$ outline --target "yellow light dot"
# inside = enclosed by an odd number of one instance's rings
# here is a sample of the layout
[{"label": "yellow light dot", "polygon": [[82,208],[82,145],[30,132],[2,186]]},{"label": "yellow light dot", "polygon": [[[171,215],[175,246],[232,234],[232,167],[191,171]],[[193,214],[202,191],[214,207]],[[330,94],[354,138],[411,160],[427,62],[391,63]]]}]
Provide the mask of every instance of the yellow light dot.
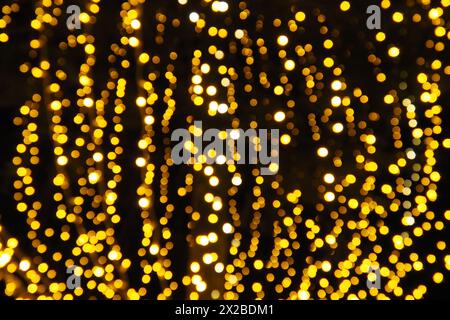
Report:
[{"label": "yellow light dot", "polygon": [[211,7],[214,12],[226,12],[228,9],[228,3],[224,1],[214,1]]},{"label": "yellow light dot", "polygon": [[434,274],[433,277],[433,281],[438,284],[442,282],[444,278],[443,274],[439,272],[438,272]]},{"label": "yellow light dot", "polygon": [[329,153],[327,148],[323,147],[320,147],[317,151],[318,156],[323,158],[328,156]]},{"label": "yellow light dot", "polygon": [[392,57],[398,57],[400,53],[400,49],[396,47],[391,47],[388,51],[389,56]]},{"label": "yellow light dot", "polygon": [[414,138],[419,139],[423,136],[423,130],[419,128],[417,128],[413,130],[412,134]]},{"label": "yellow light dot", "polygon": [[205,282],[200,282],[200,283],[196,285],[196,288],[198,292],[204,292],[206,290],[207,286]]},{"label": "yellow light dot", "polygon": [[332,48],[334,44],[332,40],[328,39],[326,40],[325,40],[323,44],[324,48],[329,49],[331,49]]},{"label": "yellow light dot", "polygon": [[374,135],[370,134],[368,135],[367,135],[366,139],[366,143],[370,144],[374,144],[376,141],[376,137]]},{"label": "yellow light dot", "polygon": [[284,64],[285,69],[289,71],[292,71],[295,67],[296,65],[294,61],[292,60],[287,60]]},{"label": "yellow light dot", "polygon": [[325,241],[330,245],[334,245],[336,243],[336,239],[335,236],[331,235],[327,235],[325,238]]},{"label": "yellow light dot", "polygon": [[228,234],[232,233],[234,229],[232,225],[229,223],[225,223],[222,228],[223,232],[227,234]]},{"label": "yellow light dot", "polygon": [[354,209],[356,209],[358,206],[358,201],[355,199],[350,199],[348,202],[348,204],[349,208]]},{"label": "yellow light dot", "polygon": [[218,217],[217,215],[213,213],[214,214],[210,214],[208,217],[208,221],[212,224],[214,224],[218,222]]},{"label": "yellow light dot", "polygon": [[279,111],[275,113],[274,117],[275,121],[280,122],[282,122],[285,118],[285,113],[281,111]]},{"label": "yellow light dot", "polygon": [[139,29],[140,29],[141,25],[140,21],[136,19],[133,19],[131,22],[131,27],[136,30]]},{"label": "yellow light dot", "polygon": [[4,43],[8,41],[9,40],[9,36],[5,33],[1,33],[0,36],[0,42],[3,42]]},{"label": "yellow light dot", "polygon": [[94,171],[95,172],[90,173],[88,177],[90,183],[93,184],[97,183],[98,182],[100,178],[100,174],[98,172]]},{"label": "yellow light dot", "polygon": [[192,262],[190,267],[191,271],[195,273],[199,272],[200,268],[200,264],[197,262]]},{"label": "yellow light dot", "polygon": [[379,42],[381,42],[385,40],[386,38],[386,37],[385,33],[381,32],[378,32],[376,35],[376,40]]},{"label": "yellow light dot", "polygon": [[289,41],[288,37],[284,35],[280,35],[277,40],[277,41],[280,46],[285,46],[287,45]]},{"label": "yellow light dot", "polygon": [[340,5],[340,9],[345,12],[346,10],[347,12],[350,8],[351,7],[350,2],[346,1],[342,1]]},{"label": "yellow light dot", "polygon": [[334,201],[335,197],[334,193],[332,192],[327,192],[326,194],[325,192],[324,198],[327,202],[331,202]]},{"label": "yellow light dot", "polygon": [[298,292],[298,296],[300,300],[308,300],[310,296],[309,292],[305,290],[301,290]]},{"label": "yellow light dot", "polygon": [[446,210],[444,214],[445,218],[445,219],[450,221],[450,210]]},{"label": "yellow light dot", "polygon": [[222,103],[218,105],[218,107],[217,111],[221,114],[225,114],[228,110],[228,106],[226,104]]},{"label": "yellow light dot", "polygon": [[212,232],[208,234],[208,240],[212,243],[216,243],[218,241],[218,237],[216,233]]},{"label": "yellow light dot", "polygon": [[30,262],[27,260],[22,260],[19,264],[19,268],[20,270],[26,272],[24,271],[28,271],[31,266]]},{"label": "yellow light dot", "polygon": [[216,186],[219,184],[219,179],[215,176],[214,176],[210,178],[209,181],[210,185],[215,187]]},{"label": "yellow light dot", "polygon": [[149,208],[150,204],[150,200],[146,198],[142,198],[140,199],[139,199],[138,203],[141,208],[145,209]]},{"label": "yellow light dot", "polygon": [[202,77],[199,75],[194,75],[191,80],[193,84],[200,84],[202,81]]},{"label": "yellow light dot", "polygon": [[200,20],[198,19],[200,18],[198,13],[194,12],[192,12],[191,14],[190,12],[189,19],[192,23],[195,23]]},{"label": "yellow light dot", "polygon": [[295,20],[298,20],[296,21],[301,22],[305,20],[306,16],[304,12],[300,11],[296,13],[295,16]]},{"label": "yellow light dot", "polygon": [[209,240],[207,236],[199,236],[196,238],[196,242],[200,245],[203,246],[207,246],[209,244]]},{"label": "yellow light dot", "polygon": [[93,99],[89,98],[85,98],[83,101],[83,104],[84,106],[89,108],[93,106],[94,104],[94,103]]},{"label": "yellow light dot", "polygon": [[208,86],[206,92],[209,96],[214,96],[217,92],[217,91],[216,87],[212,86]]},{"label": "yellow light dot", "polygon": [[[201,69],[202,73],[206,74],[209,73],[210,69],[210,66],[208,64],[204,63],[203,65],[202,63]],[[201,81],[201,78],[199,75],[200,79]]]},{"label": "yellow light dot", "polygon": [[152,246],[151,244],[149,251],[151,255],[157,255],[159,251],[159,246],[155,244],[153,244]]},{"label": "yellow light dot", "polygon": [[281,136],[280,140],[282,144],[287,145],[291,142],[291,137],[287,134],[285,134]]},{"label": "yellow light dot", "polygon": [[254,261],[254,265],[255,269],[260,270],[262,269],[264,265],[262,261],[263,260],[258,260],[260,259]]},{"label": "yellow light dot", "polygon": [[91,44],[87,44],[85,47],[85,52],[88,54],[94,54],[95,52],[95,46]]},{"label": "yellow light dot", "polygon": [[136,100],[136,104],[138,107],[142,107],[146,106],[147,102],[145,98],[143,97],[138,97]]},{"label": "yellow light dot", "polygon": [[147,53],[143,53],[139,55],[139,61],[143,64],[147,63],[150,59],[150,57]]},{"label": "yellow light dot", "polygon": [[224,268],[224,267],[223,263],[217,263],[215,266],[214,271],[215,269],[216,273],[219,273],[223,272]]},{"label": "yellow light dot", "polygon": [[244,31],[240,29],[239,29],[235,31],[235,34],[234,34],[237,39],[242,39],[244,36]]},{"label": "yellow light dot", "polygon": [[443,13],[442,8],[434,8],[430,10],[428,15],[430,19],[434,20],[439,18],[442,14]]},{"label": "yellow light dot", "polygon": [[103,155],[101,153],[97,152],[95,154],[94,152],[93,158],[95,162],[101,162],[103,159]]},{"label": "yellow light dot", "polygon": [[90,19],[89,13],[88,15],[86,12],[82,12],[79,16],[81,22],[86,23],[88,23]]},{"label": "yellow light dot", "polygon": [[42,25],[40,21],[36,20],[32,20],[31,25],[32,28],[37,30],[41,28]]},{"label": "yellow light dot", "polygon": [[333,174],[329,173],[328,173],[324,175],[324,178],[323,178],[326,183],[330,184],[334,182],[335,180],[335,178]]},{"label": "yellow light dot", "polygon": [[403,14],[399,12],[395,12],[392,17],[393,21],[397,23],[399,23],[403,21]]},{"label": "yellow light dot", "polygon": [[51,109],[55,111],[60,110],[62,106],[61,102],[59,101],[52,101],[50,105]]},{"label": "yellow light dot", "polygon": [[333,107],[339,107],[341,105],[342,101],[342,99],[340,97],[336,96],[335,96],[331,99],[331,103]]},{"label": "yellow light dot", "polygon": [[205,254],[203,256],[203,262],[206,264],[211,264],[214,260],[213,255],[209,253]]},{"label": "yellow light dot", "polygon": [[391,95],[389,94],[384,97],[384,102],[387,104],[392,104],[394,101],[394,97]]},{"label": "yellow light dot", "polygon": [[334,64],[334,60],[332,58],[328,57],[326,58],[325,58],[323,62],[324,66],[328,67],[326,68],[331,68]]},{"label": "yellow light dot", "polygon": [[331,266],[330,262],[326,261],[325,260],[322,264],[322,270],[326,272],[329,272],[331,270]]},{"label": "yellow light dot", "polygon": [[139,167],[144,167],[146,165],[146,161],[145,158],[141,157],[140,157],[136,159],[136,165]]},{"label": "yellow light dot", "polygon": [[293,225],[294,222],[292,218],[290,217],[286,217],[283,219],[283,223],[287,226],[288,226],[288,227]]},{"label": "yellow light dot", "polygon": [[253,291],[257,293],[258,292],[262,291],[262,287],[261,283],[257,282],[255,282],[254,284],[253,282],[252,289]]},{"label": "yellow light dot", "polygon": [[238,186],[242,184],[242,178],[239,176],[234,176],[232,179],[232,184],[236,186]]},{"label": "yellow light dot", "polygon": [[337,133],[341,133],[343,131],[344,127],[342,123],[337,123],[335,124],[334,124],[332,128],[333,132]]},{"label": "yellow light dot", "polygon": [[150,125],[154,124],[155,120],[156,119],[152,116],[146,116],[144,119],[145,124]]},{"label": "yellow light dot", "polygon": [[218,211],[222,209],[222,202],[219,200],[217,199],[213,201],[213,203],[212,208],[216,211]]},{"label": "yellow light dot", "polygon": [[44,74],[44,72],[40,69],[36,67],[33,67],[31,72],[32,72],[33,77],[37,78],[41,78]]},{"label": "yellow light dot", "polygon": [[279,85],[277,85],[274,89],[274,93],[277,95],[282,95],[284,91],[283,87]]},{"label": "yellow light dot", "polygon": [[11,255],[10,255],[6,253],[2,253],[1,255],[0,253],[0,268],[2,268],[8,264],[11,260]]},{"label": "yellow light dot", "polygon": [[334,80],[331,85],[331,86],[334,91],[338,91],[342,89],[342,82],[338,80]]}]

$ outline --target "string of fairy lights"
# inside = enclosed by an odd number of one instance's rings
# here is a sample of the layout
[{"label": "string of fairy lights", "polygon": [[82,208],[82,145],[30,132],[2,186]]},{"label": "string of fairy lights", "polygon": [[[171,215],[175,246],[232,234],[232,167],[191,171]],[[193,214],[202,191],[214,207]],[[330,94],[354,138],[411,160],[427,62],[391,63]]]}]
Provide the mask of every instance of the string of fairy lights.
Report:
[{"label": "string of fairy lights", "polygon": [[[434,286],[443,283],[450,264],[445,232],[450,212],[434,204],[445,196],[438,190],[441,174],[438,169],[439,153],[450,147],[450,139],[444,137],[445,125],[443,93],[450,74],[450,62],[448,58],[450,1],[375,1],[382,9],[384,20],[382,30],[365,30],[355,35],[366,47],[349,49],[342,25],[334,26],[331,13],[339,22],[356,16],[365,29],[365,14],[359,15],[355,1],[335,1],[324,8],[312,2],[271,4],[282,11],[265,9],[263,2],[200,0],[156,1],[134,0],[113,2],[90,0],[79,2],[81,30],[66,29],[68,0],[18,1],[3,5],[0,21],[0,51],[14,39],[15,21],[21,14],[30,18],[26,27],[29,46],[17,74],[27,79],[24,101],[11,120],[17,129],[11,199],[15,202],[16,212],[0,212],[21,221],[21,234],[9,233],[7,217],[0,225],[0,280],[5,283],[4,295],[19,299],[167,299],[176,298],[201,299],[277,298],[286,299],[423,299]],[[217,161],[209,165],[193,144],[184,145],[197,157],[192,164],[178,167],[171,158],[171,132],[181,126],[198,138],[204,131],[193,123],[195,119],[221,129],[220,138],[226,140],[226,128],[280,128],[281,165],[269,168],[277,174],[264,177],[256,166],[241,166],[227,162],[223,155],[208,154]],[[352,78],[351,51],[362,51],[368,80],[360,83]],[[405,46],[412,33],[400,41],[396,30],[425,30],[426,39],[418,39],[414,50]],[[73,266],[83,285],[73,290],[68,287],[66,269]],[[366,279],[375,280],[369,268],[378,267],[381,278],[381,288],[367,288]],[[116,29],[105,31],[101,23],[112,23]]]}]

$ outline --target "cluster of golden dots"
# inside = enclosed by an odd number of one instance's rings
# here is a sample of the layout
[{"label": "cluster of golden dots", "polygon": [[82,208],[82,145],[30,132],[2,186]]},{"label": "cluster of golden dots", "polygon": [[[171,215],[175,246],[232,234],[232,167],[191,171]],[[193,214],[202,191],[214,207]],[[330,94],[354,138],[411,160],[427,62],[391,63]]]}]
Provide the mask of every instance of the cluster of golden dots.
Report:
[{"label": "cluster of golden dots", "polygon": [[[183,0],[164,1],[36,0],[28,3],[12,0],[1,6],[0,49],[16,53],[9,43],[27,42],[16,77],[23,77],[23,98],[14,118],[18,140],[12,162],[15,171],[11,183],[14,212],[4,212],[0,233],[0,279],[4,284],[4,295],[20,299],[177,299],[422,299],[449,275],[450,261],[445,234],[450,214],[445,208],[445,190],[439,190],[441,154],[450,147],[443,114],[448,105],[450,66],[450,0],[375,1],[382,9],[382,29],[366,30],[366,8],[358,1],[332,1],[318,6],[312,1],[253,1]],[[171,157],[171,132],[184,127],[194,136],[201,136],[206,127],[221,129],[220,139],[226,138],[228,128],[280,129],[280,165],[274,176],[262,176],[258,165],[235,165],[216,154],[216,163],[208,165],[192,144],[185,145],[198,160],[189,165],[175,165]],[[66,7],[74,4],[81,6],[81,30],[68,30]],[[67,268],[74,265],[83,285],[73,291],[67,287]],[[381,274],[381,289],[367,287],[368,270],[376,266]],[[27,29],[15,40],[15,29]],[[195,120],[203,120],[203,128],[195,127]],[[15,221],[15,228],[9,228],[8,221]]]}]

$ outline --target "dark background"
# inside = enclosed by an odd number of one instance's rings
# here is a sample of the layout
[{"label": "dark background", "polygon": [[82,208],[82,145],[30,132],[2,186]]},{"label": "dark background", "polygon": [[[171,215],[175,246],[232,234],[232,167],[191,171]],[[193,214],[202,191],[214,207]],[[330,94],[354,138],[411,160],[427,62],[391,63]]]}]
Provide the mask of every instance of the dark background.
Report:
[{"label": "dark background", "polygon": [[[340,31],[332,52],[343,67],[349,88],[358,86],[371,98],[370,109],[380,111],[382,119],[374,127],[377,139],[377,161],[379,165],[393,157],[395,152],[390,143],[392,139],[389,124],[390,117],[386,113],[382,100],[387,88],[403,80],[410,84],[406,94],[418,96],[419,89],[414,78],[419,67],[414,63],[419,55],[429,60],[436,54],[431,50],[426,51],[423,44],[434,31],[430,22],[393,24],[387,15],[397,10],[405,13],[405,17],[409,17],[415,12],[427,12],[413,1],[395,1],[387,12],[383,11],[382,30],[390,35],[390,42],[398,44],[402,51],[402,60],[385,61],[389,81],[381,85],[374,80],[373,67],[366,59],[370,53],[381,54],[387,50],[386,42],[373,44],[373,32],[365,29],[366,9],[370,1],[351,1],[352,9],[344,14],[338,10],[338,1],[265,1],[259,0],[248,3],[253,15],[246,21],[249,32],[273,41],[267,45],[270,53],[276,56],[275,40],[280,31],[273,28],[270,23],[265,24],[264,30],[252,30],[258,16],[269,22],[276,17],[283,19],[292,8],[300,8],[307,13],[308,18],[318,12],[325,13],[328,27]],[[16,212],[12,185],[15,169],[11,162],[22,130],[12,124],[13,118],[19,114],[18,109],[35,92],[36,82],[18,71],[19,65],[27,60],[28,44],[31,38],[29,22],[33,12],[30,1],[21,6],[21,12],[13,16],[13,22],[9,26],[10,40],[5,44],[0,44],[0,220],[10,234],[19,238],[24,253],[31,249],[23,230],[24,218]],[[189,81],[191,53],[196,47],[207,48],[210,44],[200,35],[192,31],[191,23],[187,22],[188,9],[202,8],[200,1],[193,1],[184,7],[177,6],[176,1],[151,1],[145,5],[143,33],[148,35],[147,49],[165,59],[167,51],[176,50],[180,56],[177,67],[179,81],[174,98],[179,106],[191,103],[186,93]],[[313,211],[317,191],[313,188],[304,190],[304,186],[315,185],[318,177],[325,168],[313,155],[315,146],[307,134],[298,136],[296,141],[282,155],[281,171],[284,176],[284,184],[291,187],[302,186],[304,207]],[[94,30],[96,36],[98,61],[95,68],[96,83],[105,83],[103,77],[108,67],[105,59],[109,49],[106,45],[118,39],[118,1],[104,1],[99,19]],[[134,189],[139,183],[139,173],[132,165],[137,154],[125,154],[122,165],[127,174],[118,190],[122,196],[118,206],[122,212],[137,212]],[[183,273],[187,266],[189,246],[186,241],[188,217],[180,215],[172,220],[175,246],[172,270],[176,276]],[[442,179],[439,183],[438,200],[431,209],[439,216],[450,207],[447,192],[450,188],[449,153],[445,149],[439,149],[436,156]],[[128,219],[121,223],[117,235],[123,250],[132,259],[136,256],[139,240],[139,220]],[[179,17],[183,24],[176,30],[165,30],[165,45],[154,45],[151,40],[155,25],[153,14],[159,10],[166,13],[168,17]],[[298,41],[314,43],[314,53],[320,61],[327,53],[321,46],[324,37],[318,33],[319,24],[313,19],[307,19],[302,25],[305,29],[298,32]],[[47,165],[51,159],[51,143],[44,138],[41,147],[43,162],[40,173],[35,177],[42,188],[39,192],[43,201],[51,195],[51,190],[46,188],[47,179],[54,172],[52,167]],[[294,77],[289,79],[299,90],[298,103],[302,108],[296,110],[294,121],[300,132],[308,131],[307,115],[318,107],[309,103],[301,94],[304,84]],[[449,137],[448,125],[450,117],[448,109],[450,82],[448,76],[440,80],[442,94],[438,102],[443,108],[442,137]],[[130,109],[126,116],[124,145],[133,146],[140,133],[138,114]],[[429,251],[430,245],[439,240],[448,240],[449,233],[446,227],[442,233],[429,234],[413,244],[414,251],[420,253]],[[187,116],[193,114],[204,121],[209,119],[200,111],[178,107],[172,128],[183,127]],[[431,299],[450,299],[448,280],[440,285],[430,284],[425,297]],[[241,119],[241,127],[246,127],[251,120],[264,121],[265,111],[249,111],[241,107],[236,115]],[[176,205],[182,207],[188,204],[200,204],[202,192],[208,187],[206,181],[187,197],[177,200]],[[264,71],[276,78],[280,66],[278,61],[255,62],[255,72]],[[168,189],[174,193],[183,180],[187,169],[173,167]],[[48,50],[51,55],[57,55],[57,40],[64,36],[65,29],[54,29],[49,39]],[[346,137],[339,141],[330,136],[328,142],[349,150],[358,143],[357,137]],[[250,205],[250,194],[238,194],[242,218],[247,221],[246,210]],[[412,288],[421,281],[422,273],[411,273],[402,285],[407,288]],[[270,248],[271,236],[268,223],[266,233],[261,236],[261,246]],[[231,57],[229,63],[237,67],[245,65],[244,57]],[[228,122],[214,119],[208,125],[227,128]],[[237,101],[249,101],[248,93],[236,92]],[[218,24],[227,25],[221,18],[211,15],[207,20]],[[131,268],[129,275],[131,283],[138,282],[139,278]],[[446,60],[443,65],[448,65],[450,53],[447,47],[441,54]],[[174,297],[183,299],[186,295],[181,285]],[[355,115],[356,121],[367,118],[367,110]],[[264,103],[269,107],[280,102],[271,97]],[[444,270],[442,258],[438,256],[436,268]],[[302,262],[307,254],[300,249],[296,254]],[[252,93],[257,97],[267,94],[262,90]],[[155,163],[162,162],[162,155],[155,155]],[[432,274],[433,267],[427,265],[425,273]],[[267,298],[278,298],[274,292],[268,293]],[[0,299],[5,285],[0,281]],[[394,233],[396,225],[389,225],[389,216],[386,221]],[[162,91],[166,84],[161,79],[161,87],[156,89]],[[322,99],[331,95],[324,90]],[[245,293],[242,297],[251,298],[251,293]],[[331,253],[315,253],[322,257]],[[47,211],[53,212],[50,203]],[[264,276],[258,272],[255,278]],[[135,70],[131,69],[130,78]],[[406,76],[400,74],[406,70]],[[301,239],[306,236],[299,233]],[[137,88],[130,87],[131,92]]]}]

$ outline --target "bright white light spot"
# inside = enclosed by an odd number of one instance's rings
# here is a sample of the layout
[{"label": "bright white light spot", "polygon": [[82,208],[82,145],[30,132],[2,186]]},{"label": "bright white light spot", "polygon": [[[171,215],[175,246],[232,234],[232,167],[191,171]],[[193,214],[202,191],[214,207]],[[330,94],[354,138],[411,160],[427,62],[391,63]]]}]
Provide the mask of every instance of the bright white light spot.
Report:
[{"label": "bright white light spot", "polygon": [[196,23],[199,19],[200,18],[198,13],[194,12],[192,12],[191,14],[190,12],[189,18],[192,23]]}]

